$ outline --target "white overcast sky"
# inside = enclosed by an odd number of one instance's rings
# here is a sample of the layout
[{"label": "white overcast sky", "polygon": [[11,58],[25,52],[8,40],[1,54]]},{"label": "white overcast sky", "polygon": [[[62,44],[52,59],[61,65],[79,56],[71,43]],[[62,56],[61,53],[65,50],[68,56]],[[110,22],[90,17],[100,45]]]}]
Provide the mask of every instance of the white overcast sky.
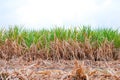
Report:
[{"label": "white overcast sky", "polygon": [[0,0],[0,27],[2,26],[17,25],[23,25],[30,28],[33,27],[36,29],[39,28],[48,28],[52,26],[58,25],[59,26],[69,26],[86,25],[90,25],[94,27],[99,27],[97,26],[104,27],[116,27],[116,28],[120,27],[120,0]]}]

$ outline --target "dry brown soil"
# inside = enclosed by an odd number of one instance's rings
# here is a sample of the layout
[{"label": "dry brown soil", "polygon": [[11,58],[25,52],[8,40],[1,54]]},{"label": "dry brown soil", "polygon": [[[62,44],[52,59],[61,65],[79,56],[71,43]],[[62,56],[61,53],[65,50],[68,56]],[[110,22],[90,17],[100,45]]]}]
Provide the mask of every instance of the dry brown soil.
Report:
[{"label": "dry brown soil", "polygon": [[61,60],[57,61],[43,60],[40,59],[33,61],[28,62],[20,58],[16,58],[18,59],[12,59],[8,61],[2,60],[0,60],[0,80],[120,80],[120,60],[114,61],[96,61],[86,60],[82,61],[78,60]]}]

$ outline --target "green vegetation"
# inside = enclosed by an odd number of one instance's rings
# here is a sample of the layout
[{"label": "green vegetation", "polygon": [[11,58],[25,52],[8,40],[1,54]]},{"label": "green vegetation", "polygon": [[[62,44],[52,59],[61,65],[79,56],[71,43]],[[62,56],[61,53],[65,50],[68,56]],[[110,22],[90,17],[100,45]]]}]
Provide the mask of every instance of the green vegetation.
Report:
[{"label": "green vegetation", "polygon": [[16,25],[14,28],[9,28],[8,30],[2,29],[0,31],[0,58],[8,60],[10,59],[14,56],[18,56],[18,57],[22,55],[26,57],[28,59],[30,56],[31,58],[29,59],[35,59],[39,58],[46,59],[50,59],[54,60],[65,59],[71,60],[72,59],[83,59],[100,60],[115,60],[119,59],[119,55],[120,55],[117,50],[117,48],[120,48],[120,34],[118,30],[108,29],[98,29],[94,30],[89,27],[82,26],[82,27],[73,28],[69,29],[61,28],[60,27],[49,30],[44,29],[36,31],[34,30],[26,30],[22,28],[18,28]]},{"label": "green vegetation", "polygon": [[13,28],[9,28],[8,30],[2,29],[0,29],[0,41],[4,42],[6,39],[13,40],[19,43],[20,44],[25,43],[27,47],[30,47],[33,43],[35,44],[40,43],[42,48],[48,47],[51,41],[53,41],[57,39],[62,40],[67,40],[65,41],[71,40],[84,42],[85,38],[88,38],[89,39],[91,43],[97,41],[100,46],[102,42],[106,39],[111,42],[113,41],[115,46],[116,47],[120,47],[120,32],[119,34],[118,30],[108,29],[99,29],[93,30],[89,27],[81,26],[83,27],[68,29],[60,28],[56,28],[49,30],[47,30],[43,29],[38,31],[32,30],[26,30],[22,28],[21,29],[16,26]]}]

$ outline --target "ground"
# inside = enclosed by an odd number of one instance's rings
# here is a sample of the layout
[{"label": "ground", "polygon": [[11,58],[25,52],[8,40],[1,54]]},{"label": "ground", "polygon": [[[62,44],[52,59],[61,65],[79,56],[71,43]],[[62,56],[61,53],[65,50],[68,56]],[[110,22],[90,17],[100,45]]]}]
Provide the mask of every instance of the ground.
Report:
[{"label": "ground", "polygon": [[56,61],[44,60],[40,59],[28,62],[24,60],[21,58],[15,58],[17,59],[12,59],[8,61],[4,60],[0,60],[0,80],[120,80],[120,60],[112,61],[101,61],[83,60],[84,61],[78,60],[62,60]]}]

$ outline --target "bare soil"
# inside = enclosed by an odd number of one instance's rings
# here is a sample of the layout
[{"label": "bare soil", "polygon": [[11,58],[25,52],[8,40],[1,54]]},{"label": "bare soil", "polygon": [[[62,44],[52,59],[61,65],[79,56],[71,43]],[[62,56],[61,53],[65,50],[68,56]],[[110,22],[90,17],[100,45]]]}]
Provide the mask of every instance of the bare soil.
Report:
[{"label": "bare soil", "polygon": [[39,59],[32,61],[28,62],[24,60],[21,58],[15,58],[17,59],[12,59],[8,61],[0,59],[0,80],[120,80],[120,60],[112,61],[101,61],[83,60],[84,61],[78,60],[61,60],[57,61],[45,60]]}]

